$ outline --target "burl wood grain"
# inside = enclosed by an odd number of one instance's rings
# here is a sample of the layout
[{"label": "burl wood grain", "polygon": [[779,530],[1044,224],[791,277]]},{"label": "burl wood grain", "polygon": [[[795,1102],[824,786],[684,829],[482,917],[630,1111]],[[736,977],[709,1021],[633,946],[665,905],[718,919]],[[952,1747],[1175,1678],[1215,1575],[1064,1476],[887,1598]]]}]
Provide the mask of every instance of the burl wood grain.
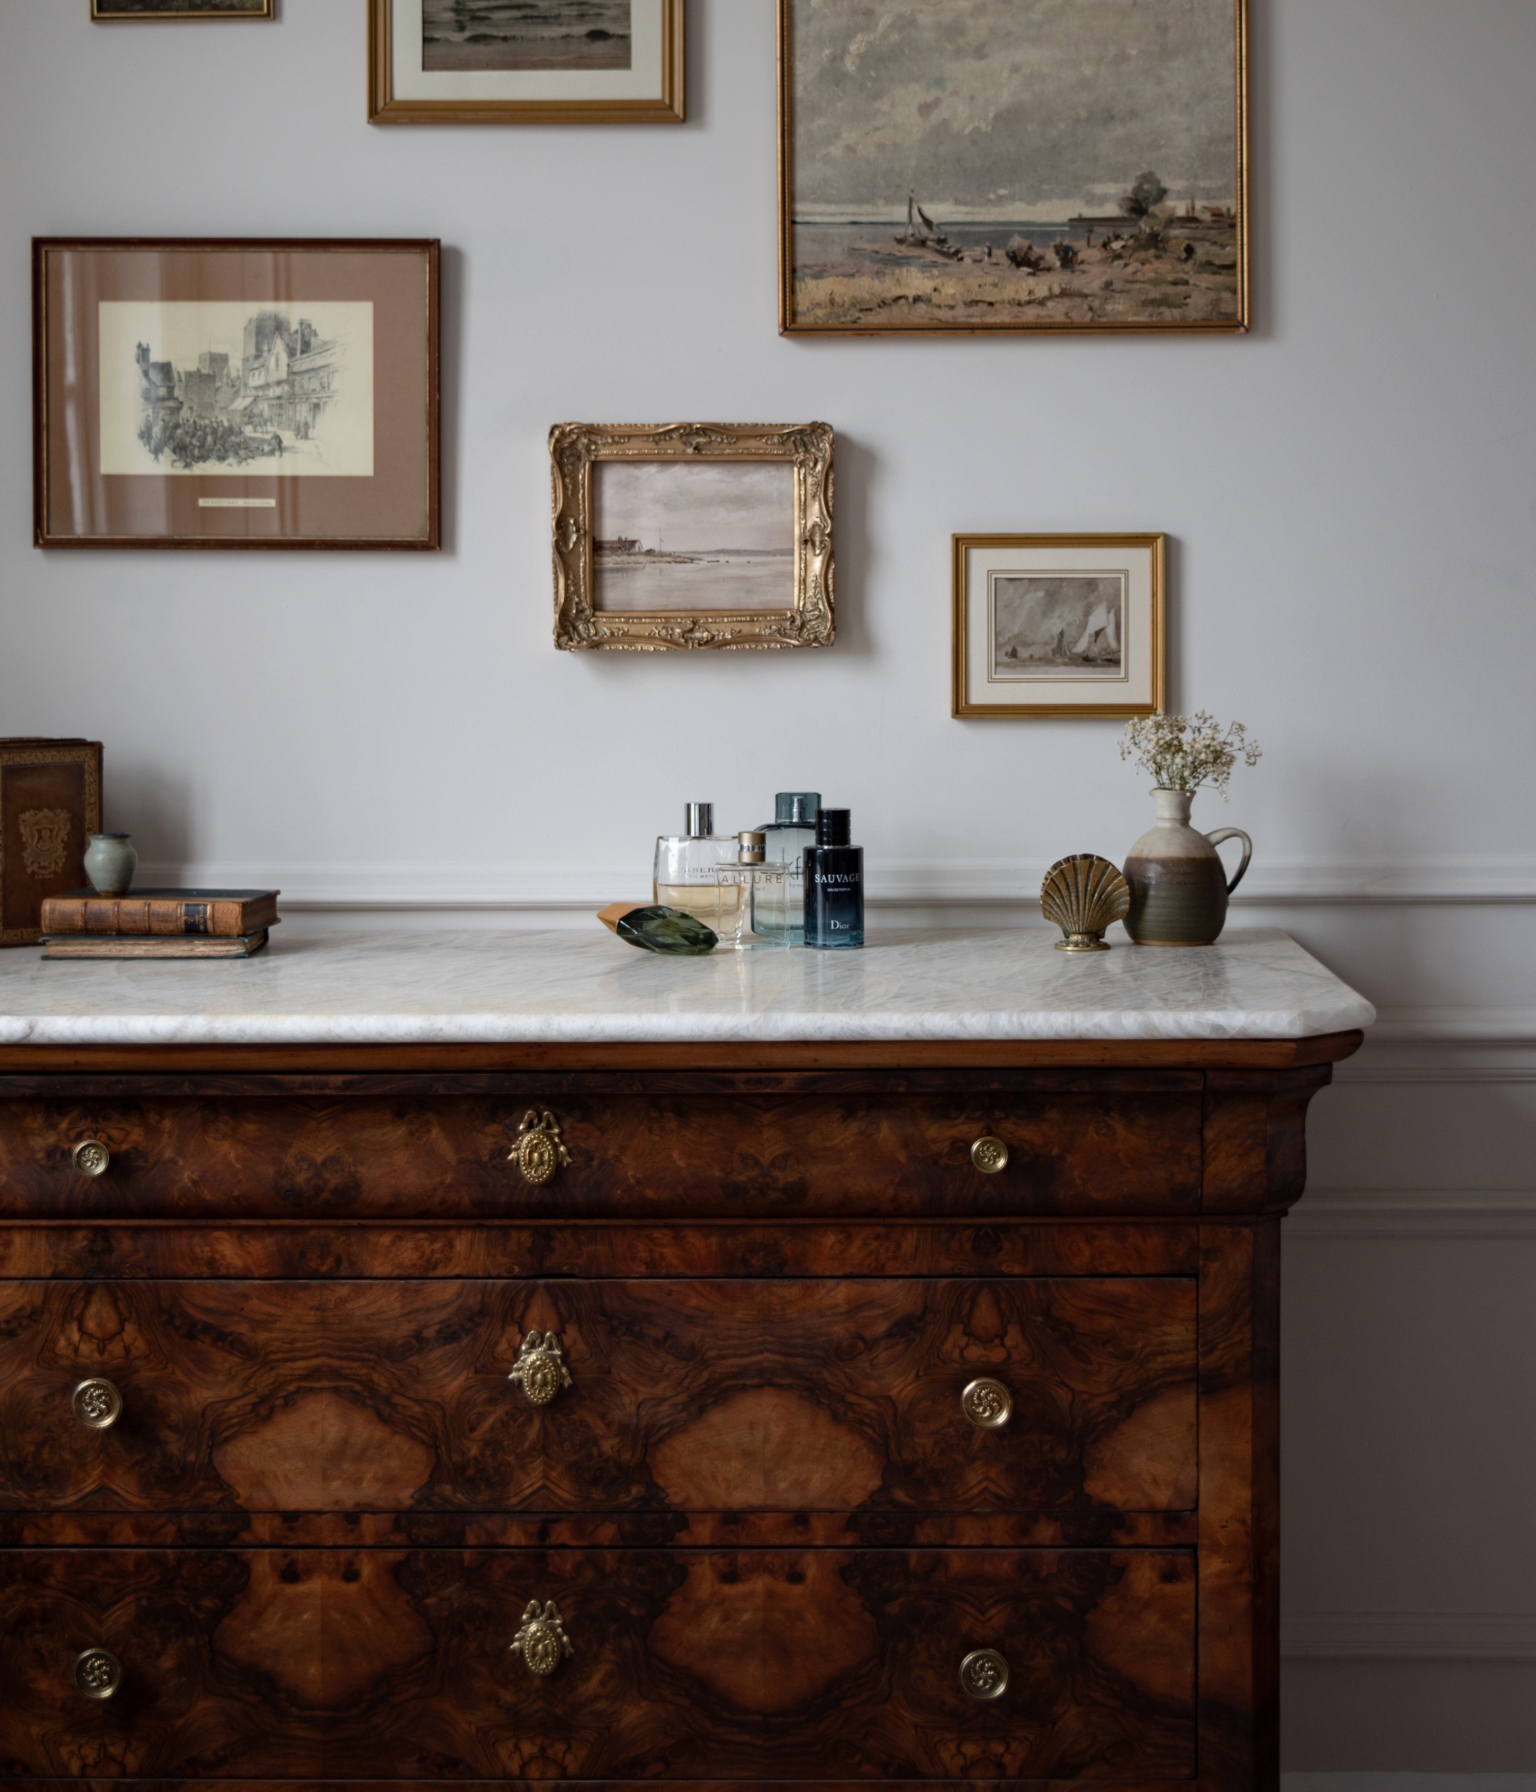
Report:
[{"label": "burl wood grain", "polygon": [[[0,1555],[0,1772],[13,1775],[549,1780],[1035,1778],[1153,1782],[1194,1773],[1194,1564],[1192,1552],[366,1551],[349,1552],[70,1552]],[[530,1599],[555,1600],[576,1653],[548,1679],[534,1677],[508,1647]],[[121,1691],[105,1704],[81,1699],[68,1678],[75,1653],[94,1644],[113,1649],[126,1668]],[[961,1658],[977,1646],[1001,1650],[1011,1667],[1009,1691],[989,1706],[970,1701],[957,1679]]]},{"label": "burl wood grain", "polygon": [[[1195,1284],[1192,1278],[1018,1278],[960,1280],[130,1282],[0,1284],[0,1507],[258,1511],[1114,1511],[1188,1509],[1195,1501]],[[542,1409],[506,1380],[527,1331],[557,1332],[575,1385]],[[108,1432],[86,1431],[69,1413],[70,1390],[86,1375],[106,1375],[123,1394],[124,1414]],[[977,1431],[962,1416],[960,1392],[982,1374],[1005,1381],[1015,1406],[1003,1431]]]},{"label": "burl wood grain", "polygon": [[[1165,1093],[1093,1088],[976,1094],[582,1094],[377,1096],[366,1093],[182,1099],[0,1100],[0,1217],[492,1217],[755,1218],[1196,1212],[1201,1168],[1199,1078],[1193,1088]],[[519,1125],[529,1109],[554,1112],[572,1160],[547,1186],[532,1187],[507,1159]],[[114,1154],[106,1174],[90,1180],[74,1172],[70,1153],[84,1138],[99,1138]],[[1004,1138],[1012,1155],[1002,1173],[984,1176],[970,1161],[971,1145],[986,1133]]]}]

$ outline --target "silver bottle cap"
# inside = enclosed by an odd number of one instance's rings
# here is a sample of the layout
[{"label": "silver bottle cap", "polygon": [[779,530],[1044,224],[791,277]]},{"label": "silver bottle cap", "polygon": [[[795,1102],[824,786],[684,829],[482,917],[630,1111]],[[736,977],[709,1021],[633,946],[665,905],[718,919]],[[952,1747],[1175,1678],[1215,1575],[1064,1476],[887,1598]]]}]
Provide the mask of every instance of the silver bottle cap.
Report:
[{"label": "silver bottle cap", "polygon": [[713,832],[713,804],[708,802],[698,803],[691,802],[686,805],[686,833],[689,838],[703,838],[711,836]]},{"label": "silver bottle cap", "polygon": [[737,834],[738,850],[737,860],[740,865],[762,865],[765,859],[766,837],[762,831],[742,831]]}]

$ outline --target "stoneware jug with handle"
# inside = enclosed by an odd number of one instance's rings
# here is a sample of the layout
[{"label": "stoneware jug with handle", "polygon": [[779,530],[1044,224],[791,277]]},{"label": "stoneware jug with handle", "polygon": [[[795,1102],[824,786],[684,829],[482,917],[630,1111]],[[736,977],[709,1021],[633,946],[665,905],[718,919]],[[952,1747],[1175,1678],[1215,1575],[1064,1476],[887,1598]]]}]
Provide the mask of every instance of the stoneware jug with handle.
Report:
[{"label": "stoneware jug with handle", "polygon": [[[1204,835],[1188,823],[1195,793],[1159,788],[1153,791],[1158,822],[1133,844],[1123,868],[1132,901],[1123,925],[1133,941],[1144,945],[1195,946],[1213,943],[1223,931],[1230,896],[1247,870],[1252,854],[1252,841],[1241,828],[1224,828]],[[1220,843],[1234,838],[1242,841],[1242,860],[1230,880],[1216,849]]]}]

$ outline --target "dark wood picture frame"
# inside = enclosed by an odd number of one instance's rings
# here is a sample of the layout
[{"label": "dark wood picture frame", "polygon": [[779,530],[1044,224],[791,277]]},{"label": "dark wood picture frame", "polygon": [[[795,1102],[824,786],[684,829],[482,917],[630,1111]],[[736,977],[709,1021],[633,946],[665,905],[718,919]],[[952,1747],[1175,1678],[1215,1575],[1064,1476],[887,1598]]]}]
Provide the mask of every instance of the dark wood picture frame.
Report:
[{"label": "dark wood picture frame", "polygon": [[[33,238],[34,544],[41,548],[135,548],[435,551],[440,547],[440,245],[437,239],[179,238],[47,238]],[[138,343],[143,417],[204,416],[239,458],[182,460],[179,440],[166,447],[161,429],[137,435],[153,465],[104,469],[103,306],[114,301],[133,307],[222,306],[225,344],[235,304],[246,309],[250,327],[264,313],[287,346],[262,370],[230,351],[199,357],[219,369],[216,375],[152,357],[150,344]],[[359,317],[366,305],[367,385],[344,386],[337,375],[347,353],[299,311]],[[328,414],[346,419],[352,458],[319,469],[304,463],[325,460],[326,431],[315,423]],[[133,440],[122,433],[124,377],[118,372],[109,403],[117,420],[112,456]],[[237,421],[254,442],[273,442],[265,460],[238,442]],[[303,388],[287,371],[308,357]],[[63,369],[67,350],[77,370],[66,391]],[[296,262],[312,260],[295,298]],[[75,300],[66,323],[63,291],[68,281]],[[259,370],[268,382],[259,394],[252,384]],[[217,411],[207,389],[218,379]]]}]

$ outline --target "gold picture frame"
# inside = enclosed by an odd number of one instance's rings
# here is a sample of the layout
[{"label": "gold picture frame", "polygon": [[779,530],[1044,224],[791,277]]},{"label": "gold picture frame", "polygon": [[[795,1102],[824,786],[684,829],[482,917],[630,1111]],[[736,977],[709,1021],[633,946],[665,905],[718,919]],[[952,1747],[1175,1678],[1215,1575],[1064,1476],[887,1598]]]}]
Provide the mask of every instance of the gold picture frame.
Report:
[{"label": "gold picture frame", "polygon": [[834,640],[833,429],[823,422],[795,425],[684,423],[665,425],[559,424],[550,431],[553,491],[554,641],[559,650],[617,649],[630,651],[771,650],[830,646]]},{"label": "gold picture frame", "polygon": [[415,68],[406,35],[421,32],[422,0],[369,0],[368,120],[374,124],[411,123],[443,124],[676,123],[685,122],[685,0],[634,0],[635,25],[631,40],[635,59],[629,69],[556,67],[552,64],[529,65],[517,70],[430,69]]},{"label": "gold picture frame", "polygon": [[[1251,326],[1247,0],[1188,0],[1171,24],[1170,9],[1117,0],[1092,8],[1012,8],[1009,0],[920,0],[888,18],[870,6],[778,0],[779,311],[781,335],[825,336],[1081,333],[1243,333]],[[1230,114],[1225,73],[1217,91],[1211,68],[1231,69]],[[1114,6],[1124,8],[1124,42],[1115,36]],[[825,156],[809,143],[825,119]],[[986,78],[992,62],[1010,63],[1007,77]]]},{"label": "gold picture frame", "polygon": [[1166,704],[1166,536],[1155,534],[954,534],[952,714],[961,719],[1133,718],[1161,712]]}]

